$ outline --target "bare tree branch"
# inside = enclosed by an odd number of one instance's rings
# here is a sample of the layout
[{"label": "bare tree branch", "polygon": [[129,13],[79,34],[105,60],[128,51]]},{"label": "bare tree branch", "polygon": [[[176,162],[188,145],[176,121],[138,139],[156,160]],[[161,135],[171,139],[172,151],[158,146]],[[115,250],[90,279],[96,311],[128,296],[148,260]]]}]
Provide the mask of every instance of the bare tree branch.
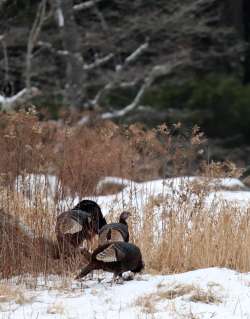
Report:
[{"label": "bare tree branch", "polygon": [[73,8],[76,12],[77,11],[85,10],[93,8],[96,15],[99,19],[102,26],[103,30],[107,32],[109,28],[108,29],[108,25],[103,15],[99,9],[98,8],[97,4],[104,0],[91,0],[80,4],[74,5]]},{"label": "bare tree branch", "polygon": [[[36,88],[31,86],[31,69],[32,55],[33,49],[37,41],[43,22],[45,17],[46,7],[47,0],[42,0],[38,8],[35,20],[32,27],[29,37],[27,46],[26,65],[26,87],[13,96],[7,97],[0,95],[0,109],[8,112],[16,109],[20,106],[24,104],[32,98],[41,94],[41,92]],[[5,70],[8,76],[8,65],[7,52],[7,48],[3,45],[3,47],[5,54],[4,53],[5,61]],[[1,42],[3,43],[3,37],[1,37]]]},{"label": "bare tree branch", "polygon": [[65,23],[64,18],[62,7],[62,5],[61,0],[49,0],[50,5],[51,9],[51,10],[54,14],[55,19],[59,28],[63,28]]},{"label": "bare tree branch", "polygon": [[34,23],[33,24],[31,31],[29,35],[28,43],[27,47],[26,64],[26,88],[30,90],[31,85],[30,81],[31,77],[31,72],[32,52],[34,47],[38,39],[45,16],[47,0],[42,0],[42,1],[39,5]]},{"label": "bare tree branch", "polygon": [[[98,67],[103,65],[108,62],[113,58],[114,58],[114,54],[112,53],[109,54],[101,58],[96,59],[93,63],[89,64],[83,64],[83,70],[85,71],[89,71],[94,69]],[[58,50],[54,48],[51,44],[47,42],[39,41],[37,44],[42,47],[47,49],[53,53],[54,54],[60,55],[63,56],[67,56],[71,53],[65,50]]]},{"label": "bare tree branch", "polygon": [[2,6],[9,0],[0,0],[0,9],[1,11]]},{"label": "bare tree branch", "polygon": [[117,87],[122,88],[129,88],[134,87],[140,82],[137,80],[133,80],[135,81],[127,82],[122,82],[117,85]]},{"label": "bare tree branch", "polygon": [[28,89],[26,88],[22,90],[15,95],[11,97],[5,97],[1,95],[0,96],[0,108],[2,111],[6,111],[9,112],[14,110],[21,106],[34,97],[40,95],[41,93],[37,88],[33,87],[32,87]]},{"label": "bare tree branch", "polygon": [[0,41],[2,45],[4,60],[4,71],[5,69],[4,80],[6,84],[9,80],[9,66],[8,57],[7,46],[5,41],[5,37],[4,35],[0,35]]},{"label": "bare tree branch", "polygon": [[[146,91],[155,81],[158,78],[162,76],[166,76],[170,74],[175,68],[181,65],[185,62],[185,66],[192,62],[191,61],[189,51],[181,52],[178,56],[175,57],[174,61],[172,61],[163,65],[157,65],[152,69],[139,90],[136,95],[133,101],[123,109],[116,111],[103,113],[98,116],[99,119],[112,119],[124,116],[130,112],[134,110],[139,106],[140,102]],[[84,116],[78,123],[79,125],[83,125],[89,122],[90,118],[89,116]]]},{"label": "bare tree branch", "polygon": [[85,10],[93,7],[98,3],[104,0],[91,0],[80,4],[74,5],[73,8],[75,11]]},{"label": "bare tree branch", "polygon": [[89,71],[87,70],[91,70],[102,65],[103,65],[111,60],[114,56],[115,55],[111,53],[107,55],[102,58],[96,59],[93,63],[89,64],[85,64],[83,65],[83,69]]},{"label": "bare tree branch", "polygon": [[106,92],[110,90],[115,87],[123,70],[131,63],[133,62],[141,55],[146,51],[149,45],[147,41],[141,45],[125,59],[125,61],[123,65],[117,65],[116,68],[116,72],[112,80],[103,87],[97,94],[92,102],[93,107],[97,107],[101,99],[105,96]]},{"label": "bare tree branch", "polygon": [[124,67],[133,62],[143,53],[147,50],[149,45],[147,40],[147,42],[146,42],[140,46],[131,54],[125,59]]},{"label": "bare tree branch", "polygon": [[59,4],[56,9],[56,15],[58,23],[59,28],[63,28],[65,23],[64,21],[64,17],[61,5],[61,0],[56,0],[60,3]]},{"label": "bare tree branch", "polygon": [[99,19],[103,30],[106,32],[110,31],[109,30],[108,24],[107,23],[102,13],[99,9],[97,5],[94,5],[94,8],[93,8],[96,15]]},{"label": "bare tree branch", "polygon": [[69,51],[63,50],[59,50],[54,48],[51,43],[42,41],[38,41],[37,44],[39,46],[43,48],[48,49],[51,53],[56,54],[62,56],[67,56],[71,53]]}]

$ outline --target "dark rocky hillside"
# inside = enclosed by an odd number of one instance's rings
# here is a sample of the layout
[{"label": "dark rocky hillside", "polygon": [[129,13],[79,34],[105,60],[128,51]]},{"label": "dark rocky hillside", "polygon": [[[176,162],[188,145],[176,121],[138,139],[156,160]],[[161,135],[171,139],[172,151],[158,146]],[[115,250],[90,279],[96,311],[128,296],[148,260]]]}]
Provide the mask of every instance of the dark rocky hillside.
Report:
[{"label": "dark rocky hillside", "polygon": [[[115,86],[100,100],[96,109],[104,111],[123,108],[133,100],[145,79],[155,66],[173,66],[169,72],[164,72],[155,78],[144,93],[137,108],[118,120],[125,121],[143,121],[150,125],[154,125],[164,121],[183,121],[188,127],[195,123],[201,125],[209,136],[229,140],[238,145],[248,143],[250,136],[250,88],[248,84],[250,80],[250,6],[248,0],[136,0],[130,1],[120,0],[98,1],[96,5],[84,10],[74,10],[72,29],[71,45],[79,50],[83,62],[88,65],[112,53],[113,55],[106,63],[87,71],[83,69],[81,79],[80,110],[91,107],[90,101],[102,87],[112,80],[119,65],[124,65],[126,58],[144,43],[149,43],[145,51],[136,59],[123,68],[119,75],[119,84],[126,82],[134,85]],[[48,117],[55,118],[59,116],[59,109],[65,105],[65,86],[67,86],[68,58],[57,52],[65,50],[65,42],[54,17],[52,1],[46,7],[47,15],[33,53],[31,79],[32,85],[40,89],[43,94],[32,102],[39,106]],[[6,64],[4,58],[4,51],[0,49],[0,77],[3,88],[7,80],[11,82],[11,90],[6,94],[13,95],[25,87],[25,63],[28,38],[40,1],[36,0],[3,0],[1,6],[0,35],[4,35],[4,42],[7,48],[9,71],[6,75]],[[88,1],[62,0],[67,6],[80,4]]]}]

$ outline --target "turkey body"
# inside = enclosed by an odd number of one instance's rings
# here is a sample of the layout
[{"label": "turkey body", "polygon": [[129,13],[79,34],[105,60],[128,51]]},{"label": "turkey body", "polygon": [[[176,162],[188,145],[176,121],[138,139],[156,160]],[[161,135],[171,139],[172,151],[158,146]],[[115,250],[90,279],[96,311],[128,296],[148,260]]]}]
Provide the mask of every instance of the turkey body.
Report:
[{"label": "turkey body", "polygon": [[123,242],[111,242],[99,247],[92,254],[90,263],[86,267],[82,269],[80,273],[75,279],[79,279],[85,276],[89,273],[94,270],[101,269],[105,271],[114,273],[115,276],[121,276],[123,272],[130,271],[136,273],[141,271],[144,267],[144,265],[140,249],[135,245],[131,243]]},{"label": "turkey body", "polygon": [[131,214],[128,212],[124,212],[120,215],[119,222],[120,223],[113,223],[107,224],[102,227],[99,232],[99,244],[100,246],[112,241],[121,241],[128,242],[129,240],[129,234],[128,225],[126,221],[127,219]]},{"label": "turkey body", "polygon": [[68,211],[64,212],[58,216],[55,229],[56,233],[57,239],[61,253],[67,253],[74,252],[74,249],[77,249],[83,242],[85,240],[89,242],[99,233],[99,229],[106,224],[106,221],[102,214],[101,210],[99,206],[96,202],[89,200],[84,200],[79,203],[72,209]]}]

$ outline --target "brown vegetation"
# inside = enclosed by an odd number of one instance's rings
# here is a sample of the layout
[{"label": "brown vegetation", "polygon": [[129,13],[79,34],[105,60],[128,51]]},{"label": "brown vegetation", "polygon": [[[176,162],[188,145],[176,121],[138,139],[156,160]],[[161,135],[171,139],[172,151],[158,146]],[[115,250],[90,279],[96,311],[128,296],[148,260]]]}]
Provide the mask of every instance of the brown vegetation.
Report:
[{"label": "brown vegetation", "polygon": [[[35,274],[66,273],[76,271],[82,261],[79,256],[72,260],[53,260],[57,249],[54,230],[56,217],[60,210],[58,201],[67,195],[74,196],[90,196],[95,194],[98,180],[104,176],[110,175],[133,179],[141,181],[159,177],[166,162],[174,175],[190,173],[190,168],[206,175],[207,179],[202,183],[191,183],[181,197],[165,195],[157,197],[147,197],[143,214],[130,207],[133,216],[129,222],[131,240],[141,248],[147,271],[166,273],[185,271],[204,267],[217,266],[233,268],[242,271],[250,271],[250,250],[249,211],[242,212],[240,208],[222,203],[220,207],[212,203],[209,210],[205,204],[205,198],[211,189],[208,184],[211,176],[235,176],[239,173],[232,163],[212,164],[198,161],[202,148],[203,137],[195,127],[189,139],[182,138],[165,125],[155,130],[146,131],[140,126],[119,127],[111,122],[101,122],[95,127],[90,126],[82,128],[59,125],[55,123],[40,123],[34,115],[21,113],[0,116],[0,148],[2,153],[0,159],[1,184],[0,197],[1,214],[0,219],[0,252],[1,258],[0,271],[3,277],[27,273]],[[55,174],[60,178],[55,197],[47,185],[30,192],[31,201],[27,201],[27,192],[15,192],[14,181],[18,175],[25,177],[30,173],[37,174]],[[20,228],[17,219],[28,226],[32,233],[28,234]],[[194,205],[189,205],[193,195],[195,198]],[[160,212],[156,211],[160,206]]]}]

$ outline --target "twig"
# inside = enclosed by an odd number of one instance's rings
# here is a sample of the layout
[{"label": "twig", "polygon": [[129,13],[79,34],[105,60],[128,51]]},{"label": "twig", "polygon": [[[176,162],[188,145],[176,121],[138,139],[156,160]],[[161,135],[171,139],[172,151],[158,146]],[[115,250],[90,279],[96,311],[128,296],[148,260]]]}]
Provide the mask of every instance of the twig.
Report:
[{"label": "twig", "polygon": [[147,40],[147,42],[138,47],[133,53],[128,56],[125,60],[124,66],[128,65],[129,64],[136,60],[138,57],[139,56],[147,50],[149,45]]},{"label": "twig", "polygon": [[63,56],[68,56],[70,53],[68,51],[64,50],[59,50],[54,48],[51,43],[46,42],[42,41],[38,41],[37,44],[39,46],[43,48],[47,49],[52,52],[51,53]]},{"label": "twig", "polygon": [[103,57],[104,58],[96,59],[93,63],[89,64],[84,64],[83,69],[89,71],[87,70],[91,70],[102,65],[103,65],[111,60],[114,56],[115,55],[111,53],[109,54],[108,55]]},{"label": "twig", "polygon": [[94,5],[94,8],[93,8],[96,15],[99,19],[102,27],[105,32],[108,32],[109,30],[108,24],[107,23],[102,13],[99,9],[97,5]]},{"label": "twig", "polygon": [[[170,74],[175,68],[184,63],[190,63],[189,51],[181,52],[178,56],[175,57],[174,62],[170,62],[163,65],[157,65],[152,69],[139,90],[136,95],[133,101],[123,109],[116,111],[103,113],[98,116],[99,119],[112,119],[125,116],[125,115],[134,110],[138,107],[141,100],[144,95],[145,91],[153,84],[156,79],[162,76],[166,76]],[[84,116],[77,124],[82,125],[89,123],[90,117],[88,116]]]},{"label": "twig", "polygon": [[73,8],[75,11],[85,10],[93,7],[98,3],[104,0],[91,0],[80,4],[74,5]]},{"label": "twig", "polygon": [[96,95],[92,103],[93,106],[96,107],[98,106],[100,100],[102,99],[106,92],[115,87],[120,75],[121,75],[122,71],[131,63],[133,62],[141,55],[146,51],[149,45],[147,41],[141,45],[125,59],[125,61],[123,65],[117,65],[116,68],[116,72],[112,80],[103,87]]},{"label": "twig", "polygon": [[[109,54],[101,58],[95,60],[93,63],[89,64],[83,64],[83,70],[85,71],[89,71],[94,69],[105,64],[111,60],[113,57],[114,59],[114,54],[112,53]],[[60,55],[63,56],[67,56],[71,54],[71,53],[65,50],[59,50],[54,48],[51,44],[47,42],[39,41],[37,44],[43,48],[45,48],[52,52],[54,54]]]},{"label": "twig", "polygon": [[59,28],[63,28],[64,26],[64,17],[61,5],[61,0],[57,0],[58,4],[56,8],[56,16]]},{"label": "twig", "polygon": [[8,55],[7,46],[5,41],[5,37],[4,35],[0,35],[0,41],[2,45],[3,50],[4,62],[4,69],[5,71],[4,80],[6,84],[9,80],[9,68]]},{"label": "twig", "polygon": [[29,35],[28,43],[27,47],[26,64],[26,88],[30,90],[31,85],[30,81],[31,77],[31,72],[32,52],[34,47],[37,41],[45,16],[47,0],[42,0],[38,8],[35,20],[32,27],[31,31]]}]

